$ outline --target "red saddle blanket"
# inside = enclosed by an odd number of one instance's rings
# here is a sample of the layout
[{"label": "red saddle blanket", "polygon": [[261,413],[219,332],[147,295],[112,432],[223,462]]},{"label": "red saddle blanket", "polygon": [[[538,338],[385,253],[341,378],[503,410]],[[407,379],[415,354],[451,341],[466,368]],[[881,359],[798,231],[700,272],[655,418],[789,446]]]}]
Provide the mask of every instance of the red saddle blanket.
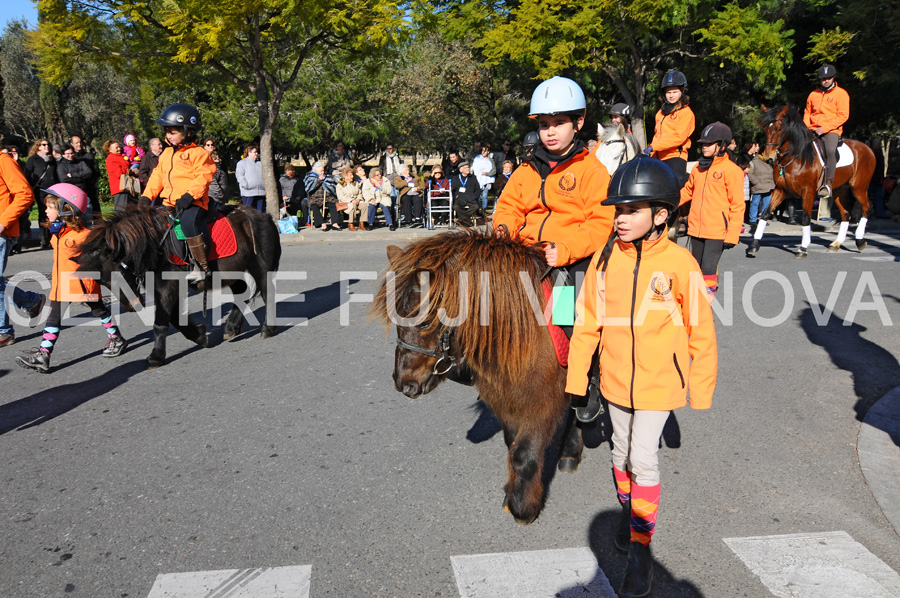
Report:
[{"label": "red saddle blanket", "polygon": [[544,295],[546,302],[544,313],[545,318],[548,324],[547,328],[554,346],[559,364],[566,368],[568,363],[569,340],[565,333],[559,326],[555,325],[551,322],[552,308],[552,293],[553,287],[549,280],[545,280],[542,285]]},{"label": "red saddle blanket", "polygon": [[[229,257],[235,254],[237,250],[237,243],[233,227],[227,217],[219,216],[209,227],[211,242],[208,252],[208,260],[212,261],[220,258]],[[170,256],[170,262],[180,265],[187,265],[186,256],[180,256],[173,253]]]}]

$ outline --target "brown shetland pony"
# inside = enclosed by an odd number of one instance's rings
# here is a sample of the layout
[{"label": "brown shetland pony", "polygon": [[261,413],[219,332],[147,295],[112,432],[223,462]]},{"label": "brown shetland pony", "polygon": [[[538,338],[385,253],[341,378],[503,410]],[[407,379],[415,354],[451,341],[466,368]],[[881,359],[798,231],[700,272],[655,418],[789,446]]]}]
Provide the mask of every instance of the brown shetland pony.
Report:
[{"label": "brown shetland pony", "polygon": [[[761,219],[767,222],[776,208],[788,197],[800,197],[803,202],[803,241],[796,257],[807,257],[810,238],[810,218],[817,192],[824,181],[824,168],[820,163],[814,148],[815,134],[805,125],[798,109],[792,105],[766,110],[759,121],[766,134],[766,146],[759,156],[765,160],[773,160],[775,186],[769,207]],[[833,184],[833,195],[841,214],[842,227],[837,240],[829,246],[828,251],[839,251],[850,220],[851,195],[860,205],[862,211],[856,241],[857,249],[862,250],[867,246],[864,239],[865,225],[870,207],[868,196],[868,187],[875,168],[875,156],[871,149],[861,142],[853,140],[842,141],[853,152],[853,163],[836,169]],[[760,247],[761,231],[758,238],[754,238],[747,251],[748,255],[756,254]]]},{"label": "brown shetland pony", "polygon": [[469,230],[430,237],[410,244],[404,249],[388,245],[389,268],[374,300],[371,312],[389,326],[396,323],[398,336],[393,377],[396,389],[412,399],[434,390],[445,378],[470,375],[482,398],[500,421],[508,451],[508,476],[504,506],[519,523],[528,524],[538,516],[544,504],[543,472],[545,452],[561,424],[566,425],[559,463],[560,471],[574,471],[580,462],[583,446],[581,431],[569,416],[569,400],[565,393],[566,369],[559,365],[542,314],[545,304],[540,283],[547,266],[542,253],[512,240],[495,238],[488,234]]}]

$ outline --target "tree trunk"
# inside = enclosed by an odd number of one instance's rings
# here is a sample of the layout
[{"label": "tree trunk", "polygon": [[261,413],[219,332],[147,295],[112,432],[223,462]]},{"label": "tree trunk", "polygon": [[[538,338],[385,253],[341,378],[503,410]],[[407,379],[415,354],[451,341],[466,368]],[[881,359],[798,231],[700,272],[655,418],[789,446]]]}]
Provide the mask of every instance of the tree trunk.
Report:
[{"label": "tree trunk", "polygon": [[259,129],[260,133],[260,156],[263,178],[266,191],[266,212],[277,218],[280,206],[274,163],[274,155],[272,142],[274,125],[278,115],[278,108],[270,105],[268,87],[262,77],[258,77],[256,91]]}]

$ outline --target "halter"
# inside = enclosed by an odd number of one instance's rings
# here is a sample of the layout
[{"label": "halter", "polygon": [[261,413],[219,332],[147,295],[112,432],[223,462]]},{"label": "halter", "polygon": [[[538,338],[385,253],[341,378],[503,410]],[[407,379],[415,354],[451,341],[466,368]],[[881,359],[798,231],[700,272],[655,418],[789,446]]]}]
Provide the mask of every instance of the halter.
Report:
[{"label": "halter", "polygon": [[627,160],[627,147],[624,147],[626,143],[625,137],[620,139],[611,139],[603,142],[603,144],[608,146],[614,143],[621,143],[623,144],[623,152],[620,154],[618,163],[617,168],[623,165]]},{"label": "halter", "polygon": [[[438,359],[433,368],[433,372],[436,376],[445,374],[455,367],[457,362],[456,358],[450,355],[450,340],[452,332],[450,328],[445,328],[442,332],[436,348],[431,349],[418,345],[405,342],[398,338],[396,346],[424,355]],[[443,362],[447,362],[446,368],[442,371],[438,371],[439,365]]]}]

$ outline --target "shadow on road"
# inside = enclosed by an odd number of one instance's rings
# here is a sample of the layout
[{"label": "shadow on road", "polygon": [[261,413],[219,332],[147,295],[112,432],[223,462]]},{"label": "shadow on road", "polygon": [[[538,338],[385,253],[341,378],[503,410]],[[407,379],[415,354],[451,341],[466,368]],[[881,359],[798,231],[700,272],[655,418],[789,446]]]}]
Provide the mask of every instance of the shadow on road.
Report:
[{"label": "shadow on road", "polygon": [[[850,373],[854,386],[854,390],[857,400],[854,409],[857,420],[863,421],[866,414],[874,403],[892,389],[900,385],[900,363],[892,353],[864,338],[861,334],[868,329],[856,323],[844,327],[842,319],[832,316],[824,326],[819,325],[811,308],[808,307],[801,312],[799,319],[802,327],[810,341],[826,350],[835,366]],[[900,440],[895,431],[883,430],[889,434],[893,432],[892,439],[900,447]]]},{"label": "shadow on road", "polygon": [[[591,522],[588,532],[589,546],[596,558],[600,570],[590,583],[563,590],[556,595],[562,598],[582,598],[586,596],[586,588],[603,587],[601,574],[605,573],[613,589],[620,588],[623,579],[627,555],[617,552],[613,540],[621,510],[615,509],[598,512]],[[670,598],[703,598],[703,593],[690,581],[680,579],[654,559],[652,589],[650,596]]]}]

